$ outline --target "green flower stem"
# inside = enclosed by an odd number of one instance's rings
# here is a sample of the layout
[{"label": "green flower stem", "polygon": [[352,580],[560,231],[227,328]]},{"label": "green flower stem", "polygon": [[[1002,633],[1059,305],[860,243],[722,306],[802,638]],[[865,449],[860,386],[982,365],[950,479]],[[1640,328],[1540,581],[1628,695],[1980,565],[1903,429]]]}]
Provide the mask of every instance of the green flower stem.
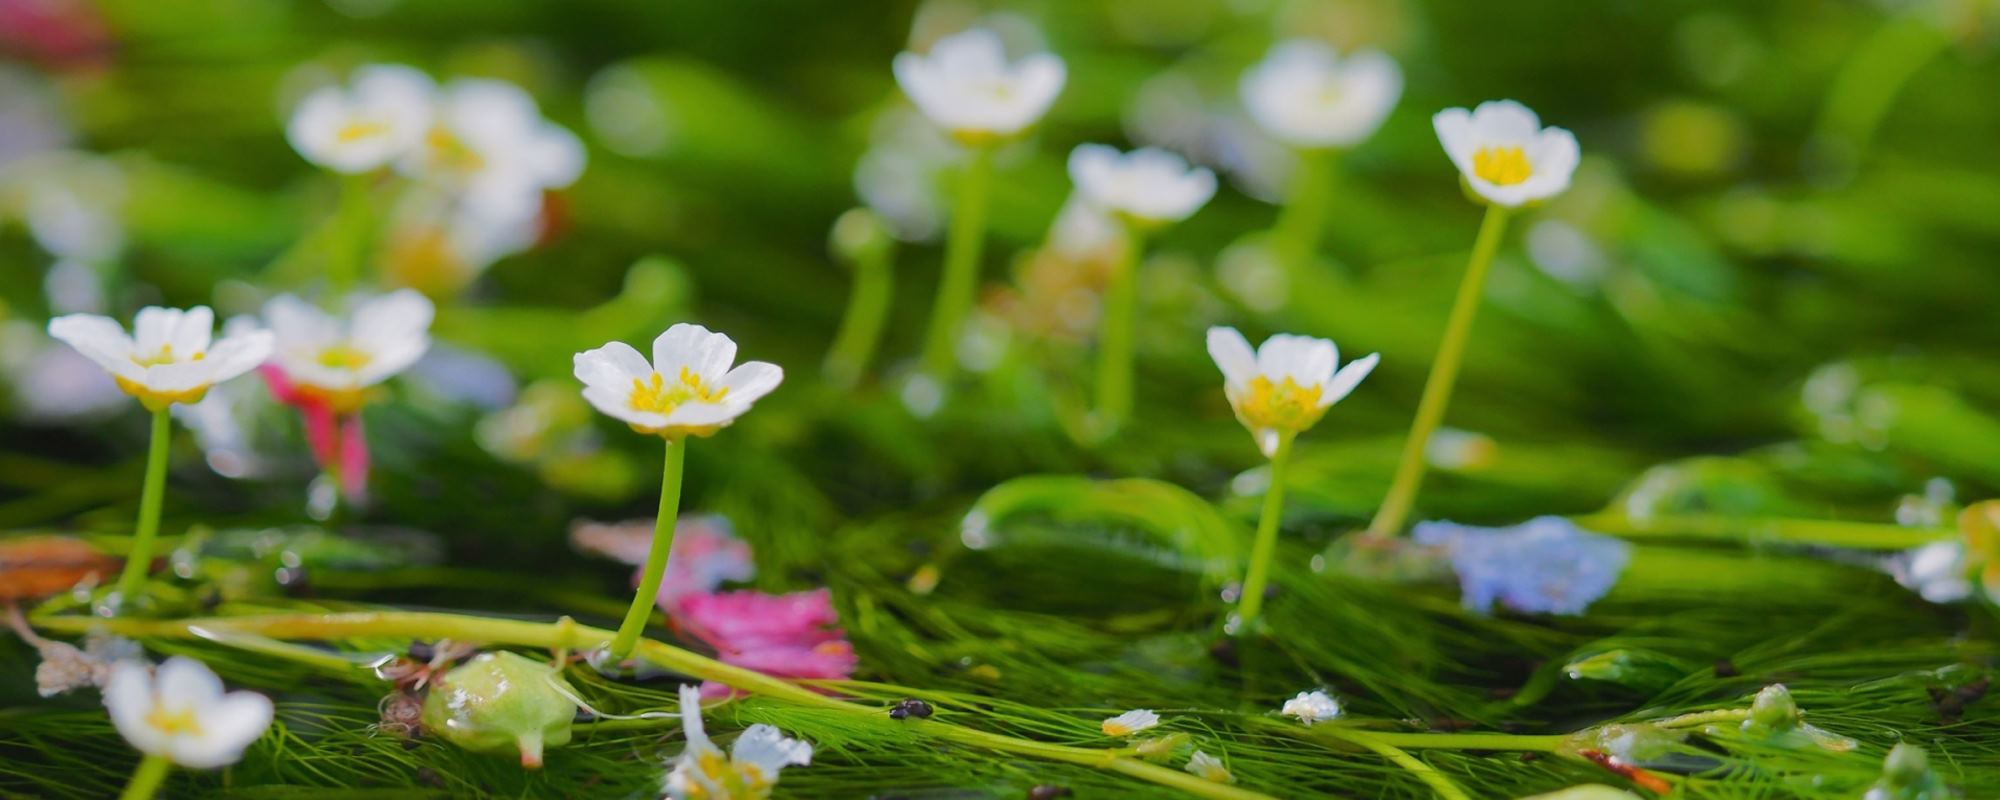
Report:
[{"label": "green flower stem", "polygon": [[1309,727],[1267,718],[1257,720],[1263,727],[1304,739],[1358,746],[1376,753],[1407,771],[1430,787],[1437,796],[1446,800],[1470,800],[1470,796],[1441,772],[1408,753],[1409,749],[1489,750],[1565,754],[1571,737],[1560,735],[1518,735],[1498,733],[1415,733],[1370,731],[1333,724]]},{"label": "green flower stem", "polygon": [[1488,270],[1504,233],[1509,214],[1508,209],[1490,204],[1480,229],[1454,303],[1440,347],[1421,396],[1417,414],[1383,505],[1369,527],[1369,533],[1378,536],[1394,536],[1400,533],[1415,501],[1426,467],[1426,451],[1429,438],[1442,422],[1481,300]]},{"label": "green flower stem", "polygon": [[155,795],[171,768],[171,762],[162,756],[148,754],[144,756],[121,795],[119,800],[148,800]]},{"label": "green flower stem", "polygon": [[[50,631],[83,633],[100,626],[113,633],[134,637],[215,639],[216,630],[287,640],[317,640],[397,638],[448,639],[551,649],[566,646],[589,648],[611,641],[614,632],[600,628],[428,612],[362,612],[331,614],[292,614],[197,618],[176,620],[100,619],[80,615],[40,618],[37,624]],[[971,729],[937,719],[891,722],[883,708],[841,700],[788,681],[724,663],[650,639],[638,639],[635,652],[650,663],[703,680],[713,680],[738,689],[789,704],[850,715],[857,720],[899,725],[915,735],[943,742],[1109,770],[1213,800],[1268,800],[1269,795],[1201,779],[1188,773],[1129,757],[1124,749],[1102,749],[1052,744]]]},{"label": "green flower stem", "polygon": [[1954,529],[1906,527],[1891,524],[1759,516],[1740,516],[1717,514],[1668,514],[1636,519],[1614,510],[1572,518],[1574,522],[1585,529],[1630,539],[1678,538],[1729,541],[1748,543],[1784,543],[1888,551],[1906,550],[1934,542],[1951,540],[1959,535]]},{"label": "green flower stem", "polygon": [[154,548],[159,529],[170,440],[171,417],[167,407],[153,411],[151,438],[138,518],[131,547],[116,588],[117,599],[121,607],[128,608],[137,603],[145,580],[149,572]]},{"label": "green flower stem", "polygon": [[1270,462],[1270,482],[1266,490],[1262,512],[1255,536],[1247,574],[1242,587],[1238,609],[1239,632],[1249,632],[1260,613],[1271,561],[1275,549],[1279,522],[1283,514],[1284,482],[1296,433],[1291,432],[1279,433],[1279,442]]},{"label": "green flower stem", "polygon": [[344,292],[353,286],[360,274],[370,240],[369,199],[369,187],[372,177],[367,173],[341,176],[339,201],[334,225],[336,230],[329,244],[328,277],[331,288],[337,292]]},{"label": "green flower stem", "polygon": [[1324,227],[1328,201],[1331,195],[1331,179],[1336,153],[1327,149],[1309,149],[1298,151],[1298,162],[1283,205],[1272,231],[1272,250],[1284,267],[1295,270],[1304,268],[1316,252]]},{"label": "green flower stem", "polygon": [[893,285],[893,255],[890,247],[868,248],[854,259],[854,284],[843,319],[826,359],[825,370],[830,380],[838,386],[852,386],[865,373],[877,350],[891,301]]},{"label": "green flower stem", "polygon": [[1136,275],[1144,245],[1143,238],[1131,225],[1126,224],[1126,240],[1119,259],[1112,266],[1102,303],[1096,381],[1096,402],[1093,434],[1101,440],[1117,432],[1130,415],[1133,403],[1134,330],[1137,301]]},{"label": "green flower stem", "polygon": [[991,147],[975,146],[970,149],[970,156],[959,182],[946,244],[944,267],[922,361],[925,373],[938,382],[940,391],[956,371],[956,347],[966,317],[974,301],[984,237],[993,165]]},{"label": "green flower stem", "polygon": [[623,660],[632,653],[653,613],[658,592],[667,567],[675,532],[683,480],[686,439],[670,436],[666,441],[664,466],[655,531],[639,587],[611,645],[610,654],[614,660]]},{"label": "green flower stem", "polygon": [[1472,800],[1469,796],[1445,775],[1423,761],[1412,756],[1407,751],[1370,736],[1351,737],[1352,742],[1374,752],[1407,771],[1430,787],[1440,800]]}]

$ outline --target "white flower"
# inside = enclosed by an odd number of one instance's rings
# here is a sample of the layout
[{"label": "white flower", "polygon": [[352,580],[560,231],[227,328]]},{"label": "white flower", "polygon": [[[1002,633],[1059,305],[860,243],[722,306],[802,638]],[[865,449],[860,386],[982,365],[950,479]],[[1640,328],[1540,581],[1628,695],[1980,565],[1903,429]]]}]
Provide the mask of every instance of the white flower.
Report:
[{"label": "white flower", "polygon": [[1036,53],[1009,65],[999,36],[985,29],[971,29],[937,41],[926,56],[906,51],[894,58],[893,69],[897,82],[924,115],[963,141],[976,142],[1014,135],[1040,119],[1063,88],[1066,75],[1063,60],[1049,53]]},{"label": "white flower", "polygon": [[287,125],[287,139],[306,160],[336,172],[359,173],[374,170],[404,156],[421,142],[431,123],[435,86],[430,78],[418,70],[398,65],[368,65],[357,70],[349,87],[328,86],[314,91],[295,109]]},{"label": "white flower", "polygon": [[1136,709],[1104,720],[1101,724],[1102,732],[1109,736],[1128,736],[1134,733],[1152,728],[1159,724],[1159,716],[1150,709]]},{"label": "white flower", "polygon": [[1198,749],[1192,753],[1185,768],[1187,772],[1209,781],[1225,784],[1235,784],[1235,778],[1219,759]]},{"label": "white flower", "polygon": [[176,656],[159,667],[156,673],[140,661],[118,661],[102,695],[115,727],[135,748],[145,754],[164,757],[181,766],[198,769],[218,768],[239,760],[245,748],[260,737],[273,721],[273,703],[260,693],[238,691],[225,694],[220,679],[198,660]]},{"label": "white flower", "polygon": [[1885,563],[1885,568],[1899,584],[1917,593],[1927,601],[1939,604],[1959,602],[1974,595],[1974,586],[1963,540],[1953,539],[1930,543],[1891,557]]},{"label": "white flower", "polygon": [[336,317],[293,295],[281,295],[266,303],[263,319],[275,335],[274,362],[297,389],[326,398],[337,410],[350,411],[361,405],[363,391],[412,366],[430,347],[429,329],[434,315],[434,304],[417,291],[406,289],[375,297],[357,296],[350,299],[351,312],[344,318]]},{"label": "white flower", "polygon": [[1433,117],[1434,127],[1442,145],[1472,191],[1489,202],[1507,209],[1554,197],[1568,187],[1579,160],[1579,148],[1573,133],[1558,127],[1542,128],[1536,114],[1515,100],[1486,101],[1470,112],[1460,108],[1445,109]]},{"label": "white flower", "polygon": [[1280,711],[1283,715],[1296,717],[1305,725],[1310,726],[1318,722],[1337,718],[1341,713],[1341,708],[1337,701],[1322,691],[1304,691],[1284,703]]},{"label": "white flower", "polygon": [[1243,102],[1252,119],[1273,137],[1296,148],[1349,147],[1376,132],[1401,95],[1402,77],[1397,62],[1378,51],[1368,50],[1355,53],[1343,61],[1333,47],[1315,40],[1295,39],[1278,44],[1265,58],[1243,75],[1240,87]]},{"label": "white flower", "polygon": [[70,314],[51,320],[49,334],[71,346],[113,375],[120,388],[141,400],[148,409],[161,410],[174,403],[197,403],[212,385],[240,376],[262,364],[272,351],[273,334],[263,330],[226,336],[212,343],[213,313],[207,306],[184,310],[148,306],[139,312],[134,323],[135,335],[129,336],[119,324],[108,317],[86,314]]},{"label": "white flower", "polygon": [[542,192],[572,184],[583,171],[585,156],[581,142],[569,131],[543,119],[533,98],[516,85],[493,79],[458,79],[443,87],[430,127],[421,146],[412,149],[397,165],[405,173],[459,189],[463,203],[492,219],[522,219],[541,207]]},{"label": "white flower", "polygon": [[453,193],[431,185],[408,191],[396,204],[381,256],[382,270],[389,283],[415,288],[432,296],[448,295],[469,283],[499,259],[531,248],[545,231],[540,207],[515,203],[495,209],[460,202]]},{"label": "white flower", "polygon": [[752,361],[730,369],[736,355],[736,345],[729,337],[694,324],[676,324],[654,340],[651,365],[631,346],[617,341],[574,356],[574,375],[586,385],[582,395],[598,410],[627,423],[636,431],[673,437],[688,435],[709,436],[747,411],[753,403],[773,390],[783,379],[782,369],[772,364]]},{"label": "white flower", "polygon": [[1086,144],[1073,149],[1068,165],[1071,178],[1085,199],[1099,207],[1142,224],[1153,225],[1182,221],[1200,208],[1212,197],[1216,189],[1216,178],[1212,171],[1201,167],[1191,167],[1183,157],[1167,151],[1148,147],[1124,153],[1106,145]]},{"label": "white flower", "polygon": [[765,724],[752,725],[739,734],[727,756],[706,737],[701,715],[699,687],[690,684],[680,687],[680,707],[686,746],[676,759],[664,782],[666,796],[675,800],[757,800],[768,797],[784,767],[810,765],[813,747],[808,743],[786,737],[775,727]]},{"label": "white flower", "polygon": [[1254,353],[1246,339],[1234,328],[1219,326],[1208,329],[1207,350],[1225,377],[1225,393],[1239,421],[1247,427],[1267,457],[1275,454],[1281,434],[1302,432],[1316,423],[1330,406],[1347,396],[1375,367],[1380,357],[1375,353],[1354,361],[1335,372],[1339,351],[1331,340],[1284,334],[1271,336]]}]

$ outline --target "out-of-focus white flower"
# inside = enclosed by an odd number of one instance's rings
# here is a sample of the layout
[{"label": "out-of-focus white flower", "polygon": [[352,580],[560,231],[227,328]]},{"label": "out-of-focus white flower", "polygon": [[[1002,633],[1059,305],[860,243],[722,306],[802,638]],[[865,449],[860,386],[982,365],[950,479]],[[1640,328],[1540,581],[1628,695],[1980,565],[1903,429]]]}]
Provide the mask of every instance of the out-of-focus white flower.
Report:
[{"label": "out-of-focus white flower", "polygon": [[1101,730],[1108,736],[1127,736],[1157,726],[1160,718],[1154,711],[1147,709],[1136,709],[1104,720],[1101,724]]},{"label": "out-of-focus white flower", "polygon": [[1958,602],[1973,596],[1974,589],[1963,540],[1953,539],[1923,545],[1888,559],[1884,567],[1899,584],[1917,593],[1927,601],[1940,604]]},{"label": "out-of-focus white flower", "polygon": [[1014,135],[1040,119],[1060,92],[1066,77],[1063,60],[1049,53],[1036,53],[1009,64],[999,35],[984,29],[971,29],[937,41],[927,54],[903,52],[894,59],[893,70],[898,84],[924,114],[963,142],[977,143]]},{"label": "out-of-focus white flower", "polygon": [[1312,427],[1330,406],[1347,396],[1375,367],[1380,357],[1376,353],[1353,361],[1336,372],[1338,350],[1331,340],[1284,334],[1271,336],[1254,352],[1239,330],[1219,325],[1208,330],[1207,349],[1225,377],[1225,393],[1239,421],[1247,427],[1267,457],[1275,454],[1282,433],[1299,433]]},{"label": "out-of-focus white flower", "polygon": [[751,800],[768,797],[784,767],[810,765],[813,747],[808,743],[787,737],[775,727],[765,724],[752,725],[739,734],[726,755],[706,737],[701,714],[699,687],[690,684],[680,687],[680,712],[686,745],[665,778],[664,791],[671,800]]},{"label": "out-of-focus white flower", "polygon": [[139,399],[149,409],[159,411],[174,403],[197,403],[212,385],[240,376],[262,364],[271,354],[274,339],[268,330],[231,334],[213,342],[213,313],[207,306],[184,310],[147,306],[136,315],[133,336],[108,317],[86,314],[70,314],[51,320],[49,334],[66,343],[112,374],[121,389]]},{"label": "out-of-focus white flower", "polygon": [[1282,715],[1295,717],[1303,724],[1308,726],[1338,717],[1342,711],[1339,703],[1323,691],[1314,690],[1301,692],[1283,704],[1280,710]]},{"label": "out-of-focus white flower", "polygon": [[1080,194],[1073,192],[1065,202],[1051,226],[1047,239],[1048,245],[1063,255],[1073,258],[1083,258],[1102,254],[1111,248],[1124,246],[1124,236],[1116,220],[1110,217],[1106,211],[1083,198]]},{"label": "out-of-focus white flower", "polygon": [[408,193],[396,206],[381,258],[385,277],[393,284],[411,287],[433,296],[449,294],[471,282],[499,259],[527,250],[534,245],[544,231],[540,206],[511,203],[500,209],[458,202],[454,194],[439,187],[420,187]]},{"label": "out-of-focus white flower", "polygon": [[350,313],[344,318],[332,315],[291,294],[281,295],[265,304],[264,321],[275,335],[274,364],[294,388],[322,398],[338,411],[348,412],[360,407],[365,390],[412,366],[430,348],[428,331],[435,313],[432,302],[414,290],[406,289],[379,296],[350,298]]},{"label": "out-of-focus white flower", "polygon": [[574,356],[574,375],[586,385],[582,396],[600,411],[628,423],[636,431],[676,438],[687,435],[709,436],[749,410],[753,403],[777,387],[784,376],[781,368],[770,363],[753,361],[731,368],[738,348],[729,337],[695,324],[676,324],[654,340],[651,364],[631,346],[618,341]]},{"label": "out-of-focus white flower", "polygon": [[1414,527],[1411,538],[1419,544],[1443,549],[1460,581],[1463,606],[1484,613],[1497,602],[1519,612],[1578,615],[1613,588],[1630,558],[1630,545],[1622,540],[1583,530],[1567,519],[1546,515],[1509,528],[1482,528],[1445,522],[1423,522]]},{"label": "out-of-focus white flower", "polygon": [[220,679],[200,661],[176,656],[159,667],[156,673],[140,661],[118,662],[104,691],[104,701],[116,728],[133,747],[146,754],[166,758],[179,766],[212,770],[238,761],[246,747],[260,737],[273,721],[274,708],[268,697],[249,691],[225,693]]},{"label": "out-of-focus white flower", "polygon": [[1236,779],[1219,759],[1198,749],[1191,754],[1185,769],[1190,773],[1205,780],[1225,784],[1234,784]]},{"label": "out-of-focus white flower", "polygon": [[488,218],[517,220],[530,216],[541,206],[542,192],[572,184],[584,169],[585,153],[579,140],[570,131],[543,119],[533,98],[519,86],[493,79],[456,79],[442,88],[431,124],[420,145],[410,150],[397,164],[404,173],[454,188],[462,203]]},{"label": "out-of-focus white flower", "polygon": [[1363,50],[1343,60],[1332,46],[1309,38],[1284,41],[1242,77],[1240,89],[1245,108],[1261,128],[1284,143],[1299,148],[1349,147],[1375,133],[1398,99],[1402,88],[1402,77],[1397,62],[1379,51]]},{"label": "out-of-focus white flower", "polygon": [[1434,128],[1447,155],[1458,168],[1468,189],[1493,205],[1510,208],[1550,198],[1567,189],[1580,158],[1578,143],[1570,131],[1557,127],[1542,127],[1536,113],[1516,101],[1502,100],[1482,103],[1471,111],[1460,108],[1446,109],[1433,116]]},{"label": "out-of-focus white flower", "polygon": [[1107,145],[1087,144],[1073,149],[1068,165],[1071,178],[1082,196],[1098,207],[1142,225],[1151,226],[1181,221],[1203,206],[1216,191],[1216,178],[1212,171],[1201,167],[1191,167],[1185,159],[1174,153],[1149,147],[1123,153]]},{"label": "out-of-focus white flower", "polygon": [[304,159],[332,171],[351,174],[372,171],[407,155],[423,141],[432,121],[435,85],[427,75],[410,67],[398,65],[367,65],[356,70],[348,87],[325,86],[309,94],[292,113],[287,125],[287,138]]}]

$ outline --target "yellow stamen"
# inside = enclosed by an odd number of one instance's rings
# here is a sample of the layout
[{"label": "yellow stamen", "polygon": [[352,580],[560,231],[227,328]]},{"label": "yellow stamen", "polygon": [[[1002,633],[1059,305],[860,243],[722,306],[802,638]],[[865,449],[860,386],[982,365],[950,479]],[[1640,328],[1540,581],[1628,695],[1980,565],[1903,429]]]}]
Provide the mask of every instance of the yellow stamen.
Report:
[{"label": "yellow stamen", "polygon": [[1124,736],[1134,732],[1135,729],[1123,723],[1108,720],[1101,723],[1101,729],[1104,734],[1111,736]]},{"label": "yellow stamen", "polygon": [[728,388],[711,386],[703,382],[700,377],[684,366],[680,371],[677,381],[669,385],[662,374],[655,372],[646,379],[634,379],[629,401],[633,409],[668,415],[680,405],[689,401],[718,402],[728,394]]},{"label": "yellow stamen", "polygon": [[202,730],[192,709],[182,709],[175,711],[170,711],[163,706],[155,704],[145,717],[146,724],[163,733],[174,735],[201,736]]},{"label": "yellow stamen", "polygon": [[[158,352],[150,356],[132,355],[131,359],[135,364],[144,367],[150,367],[177,363],[171,344],[162,346]],[[205,352],[197,352],[190,357],[188,361],[200,361],[205,359]]]},{"label": "yellow stamen", "polygon": [[1521,146],[1483,147],[1473,155],[1474,174],[1481,179],[1496,186],[1507,186],[1522,183],[1532,175],[1533,167]]},{"label": "yellow stamen", "polygon": [[426,141],[439,165],[446,169],[467,173],[476,172],[484,167],[484,159],[461,139],[448,129],[440,126],[432,128],[426,136]]},{"label": "yellow stamen", "polygon": [[1288,376],[1275,385],[1268,377],[1260,375],[1251,379],[1247,395],[1241,399],[1238,409],[1240,416],[1253,427],[1297,431],[1304,430],[1316,422],[1324,412],[1319,403],[1323,387],[1319,385],[1301,386]]},{"label": "yellow stamen", "polygon": [[321,351],[316,360],[319,365],[334,369],[359,370],[372,360],[372,356],[368,353],[350,345],[343,344],[329,347]]},{"label": "yellow stamen", "polygon": [[353,121],[342,126],[336,133],[336,141],[343,143],[349,143],[385,134],[389,131],[389,126],[383,123],[375,121]]}]

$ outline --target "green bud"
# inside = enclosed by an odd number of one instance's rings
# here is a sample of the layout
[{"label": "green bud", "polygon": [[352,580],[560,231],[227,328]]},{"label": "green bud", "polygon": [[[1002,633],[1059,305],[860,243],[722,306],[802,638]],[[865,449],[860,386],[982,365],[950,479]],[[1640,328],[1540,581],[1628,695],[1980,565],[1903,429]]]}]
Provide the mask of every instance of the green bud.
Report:
[{"label": "green bud", "polygon": [[845,263],[854,264],[865,263],[878,258],[894,245],[886,226],[877,214],[867,209],[857,207],[844,213],[836,220],[830,235],[830,250]]},{"label": "green bud", "polygon": [[1953,796],[1942,778],[1929,768],[1927,754],[1923,748],[1906,743],[1900,743],[1894,746],[1885,759],[1882,776],[1865,795],[1866,800],[1944,800]]},{"label": "green bud", "polygon": [[1784,684],[1773,684],[1760,691],[1753,701],[1749,718],[1743,725],[1744,731],[1774,734],[1797,729],[1801,721],[1801,712]]},{"label": "green bud", "polygon": [[423,721],[426,729],[460,746],[476,752],[504,753],[518,750],[524,768],[540,768],[543,748],[565,745],[572,737],[572,724],[578,707],[572,699],[576,693],[550,665],[507,651],[485,653],[448,672],[435,682],[423,706]]}]

